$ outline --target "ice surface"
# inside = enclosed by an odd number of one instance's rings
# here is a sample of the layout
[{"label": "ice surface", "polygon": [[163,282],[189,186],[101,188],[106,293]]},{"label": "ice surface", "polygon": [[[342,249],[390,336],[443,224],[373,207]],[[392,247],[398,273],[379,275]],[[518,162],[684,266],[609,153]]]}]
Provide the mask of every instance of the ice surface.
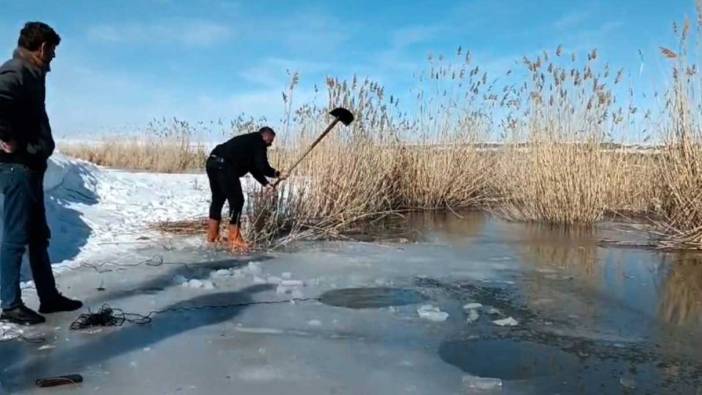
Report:
[{"label": "ice surface", "polygon": [[469,310],[478,309],[482,307],[482,304],[478,303],[467,303],[469,304],[465,304],[463,307],[464,310]]},{"label": "ice surface", "polygon": [[295,297],[301,297],[302,293],[301,292],[301,288],[305,286],[304,282],[299,280],[281,280],[276,289],[276,293],[281,294],[289,294]]}]

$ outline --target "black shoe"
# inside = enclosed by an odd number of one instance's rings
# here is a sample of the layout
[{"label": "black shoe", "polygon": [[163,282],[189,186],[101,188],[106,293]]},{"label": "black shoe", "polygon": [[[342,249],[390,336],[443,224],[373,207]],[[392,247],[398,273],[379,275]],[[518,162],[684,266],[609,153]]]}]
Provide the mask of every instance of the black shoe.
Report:
[{"label": "black shoe", "polygon": [[2,313],[0,316],[0,320],[12,323],[26,326],[39,324],[45,322],[45,318],[32,310],[23,305],[17,307],[12,309],[3,309]]},{"label": "black shoe", "polygon": [[60,294],[46,302],[42,302],[39,309],[39,312],[46,314],[58,312],[63,312],[72,311],[80,309],[83,305],[82,301],[72,300]]}]

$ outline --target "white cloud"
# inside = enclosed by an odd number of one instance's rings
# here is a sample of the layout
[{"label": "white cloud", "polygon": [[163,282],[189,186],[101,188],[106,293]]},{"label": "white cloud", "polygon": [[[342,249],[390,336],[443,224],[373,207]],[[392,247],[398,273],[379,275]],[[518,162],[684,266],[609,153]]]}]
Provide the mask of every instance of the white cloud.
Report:
[{"label": "white cloud", "polygon": [[417,26],[410,26],[397,29],[391,33],[391,44],[394,49],[403,49],[412,45],[429,41],[437,36],[447,29],[440,25],[429,26],[425,25]]},{"label": "white cloud", "polygon": [[88,36],[91,40],[118,43],[178,43],[188,46],[199,47],[212,45],[230,38],[233,34],[232,29],[225,25],[212,21],[196,19],[170,19],[151,24],[131,22],[122,24],[109,24],[93,26],[88,31]]},{"label": "white cloud", "polygon": [[290,76],[287,71],[291,73],[298,72],[303,80],[308,76],[319,77],[319,74],[332,70],[334,64],[330,63],[298,60],[292,59],[269,57],[258,64],[242,71],[238,74],[246,81],[265,87],[279,89],[285,88],[290,81]]},{"label": "white cloud", "polygon": [[570,12],[564,15],[553,23],[554,28],[560,31],[577,28],[581,26],[591,15],[591,11],[587,10],[579,10],[577,11]]},{"label": "white cloud", "polygon": [[319,56],[340,49],[352,36],[356,26],[349,22],[341,20],[336,17],[312,10],[302,10],[296,14],[280,18],[269,23],[274,28],[267,32],[265,30],[260,33],[273,40],[282,40],[289,48],[298,52],[314,53]]}]

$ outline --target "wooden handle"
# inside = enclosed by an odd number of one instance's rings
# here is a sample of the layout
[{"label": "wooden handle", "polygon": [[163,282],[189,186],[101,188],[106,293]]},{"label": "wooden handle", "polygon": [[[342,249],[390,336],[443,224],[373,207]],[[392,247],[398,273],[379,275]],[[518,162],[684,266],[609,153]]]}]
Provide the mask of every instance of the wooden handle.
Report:
[{"label": "wooden handle", "polygon": [[[289,175],[302,161],[312,150],[336,125],[340,121],[337,117],[321,134],[301,156],[287,171]],[[281,179],[277,179],[272,183],[272,187],[277,187],[282,181]]]}]

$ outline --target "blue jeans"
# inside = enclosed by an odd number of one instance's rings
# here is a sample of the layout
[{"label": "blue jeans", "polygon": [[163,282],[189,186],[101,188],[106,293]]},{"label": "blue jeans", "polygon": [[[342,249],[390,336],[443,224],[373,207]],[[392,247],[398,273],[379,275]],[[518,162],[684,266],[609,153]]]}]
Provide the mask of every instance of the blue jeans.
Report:
[{"label": "blue jeans", "polygon": [[41,302],[49,301],[58,294],[55,283],[48,251],[50,232],[46,219],[43,188],[44,171],[34,171],[20,164],[0,163],[0,191],[4,195],[3,218],[3,236],[0,248],[0,308],[11,309],[21,304],[20,271],[23,256],[27,245],[29,248],[29,262],[39,298]]}]

